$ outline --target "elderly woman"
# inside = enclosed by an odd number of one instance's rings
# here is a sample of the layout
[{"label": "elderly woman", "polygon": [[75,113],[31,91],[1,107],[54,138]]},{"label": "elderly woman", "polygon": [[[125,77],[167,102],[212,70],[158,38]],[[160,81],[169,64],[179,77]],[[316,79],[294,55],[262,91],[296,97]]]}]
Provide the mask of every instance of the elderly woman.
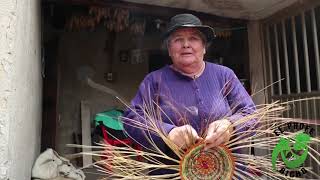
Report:
[{"label": "elderly woman", "polygon": [[[168,65],[147,75],[141,84],[137,94],[131,103],[132,109],[127,111],[124,115],[129,119],[136,119],[143,116],[142,107],[144,103],[156,102],[161,109],[162,115],[161,126],[168,134],[169,139],[179,147],[184,149],[189,147],[196,140],[202,139],[206,144],[206,148],[211,148],[229,141],[232,129],[230,125],[246,114],[253,112],[255,108],[254,104],[244,88],[232,70],[226,67],[204,61],[204,56],[206,52],[206,46],[214,37],[214,31],[211,27],[203,25],[199,19],[193,15],[189,14],[180,14],[171,18],[168,29],[165,35],[165,40],[169,55],[172,60],[172,65]],[[143,142],[143,134],[137,129],[126,125],[127,132],[139,142]],[[156,140],[158,146],[161,148],[164,144]],[[188,124],[185,123],[187,119]]]}]

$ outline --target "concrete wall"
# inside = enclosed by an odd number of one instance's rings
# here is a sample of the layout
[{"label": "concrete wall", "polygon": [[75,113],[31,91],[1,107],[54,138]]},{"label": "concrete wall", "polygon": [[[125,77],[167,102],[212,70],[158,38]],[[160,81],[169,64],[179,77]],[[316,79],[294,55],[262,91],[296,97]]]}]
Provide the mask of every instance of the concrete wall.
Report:
[{"label": "concrete wall", "polygon": [[42,81],[41,77],[40,44],[40,5],[39,1],[35,0],[14,1],[10,0],[1,0],[0,3],[0,179],[6,179],[17,180],[30,179],[32,166],[35,159],[39,155],[40,145],[41,117],[41,92]]},{"label": "concrete wall", "polygon": [[124,32],[116,35],[114,50],[114,56],[112,66],[113,70],[116,74],[116,78],[114,82],[107,82],[104,78],[104,73],[108,72],[110,58],[108,58],[110,52],[104,51],[106,41],[110,38],[105,29],[102,28],[92,32],[85,31],[79,32],[65,32],[60,37],[58,54],[59,70],[59,93],[58,112],[57,147],[57,151],[62,155],[75,152],[77,150],[65,146],[69,143],[74,143],[73,134],[77,134],[81,133],[80,101],[85,101],[89,103],[91,114],[91,121],[94,117],[94,114],[115,107],[123,106],[112,96],[98,91],[89,87],[86,83],[81,80],[82,77],[89,76],[96,82],[104,85],[115,90],[128,100],[131,100],[135,94],[138,86],[148,72],[148,61],[138,64],[132,64],[119,62],[118,52],[121,50],[133,49],[138,48],[147,50],[150,49],[159,49],[160,44],[159,39],[147,36],[140,38],[130,38],[128,33]]}]

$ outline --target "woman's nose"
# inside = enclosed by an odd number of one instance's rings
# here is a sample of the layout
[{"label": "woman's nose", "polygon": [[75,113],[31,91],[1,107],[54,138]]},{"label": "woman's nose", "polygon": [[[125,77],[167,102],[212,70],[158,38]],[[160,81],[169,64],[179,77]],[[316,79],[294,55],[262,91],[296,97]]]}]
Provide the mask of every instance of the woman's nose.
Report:
[{"label": "woman's nose", "polygon": [[184,48],[188,48],[190,44],[188,40],[186,38],[183,42],[183,46]]}]

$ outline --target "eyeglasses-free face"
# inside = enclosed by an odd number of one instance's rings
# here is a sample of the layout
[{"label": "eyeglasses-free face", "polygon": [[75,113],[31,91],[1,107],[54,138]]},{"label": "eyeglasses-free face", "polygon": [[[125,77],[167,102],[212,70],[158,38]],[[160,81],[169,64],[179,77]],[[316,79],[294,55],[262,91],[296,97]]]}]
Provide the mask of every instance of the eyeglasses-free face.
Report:
[{"label": "eyeglasses-free face", "polygon": [[183,28],[177,30],[170,35],[168,42],[168,51],[169,55],[171,58],[175,67],[182,71],[186,73],[190,73],[191,70],[192,72],[192,68],[195,68],[200,65],[200,67],[203,61],[204,55],[206,51],[205,50],[205,42],[202,36],[201,35],[200,31],[194,28]]}]

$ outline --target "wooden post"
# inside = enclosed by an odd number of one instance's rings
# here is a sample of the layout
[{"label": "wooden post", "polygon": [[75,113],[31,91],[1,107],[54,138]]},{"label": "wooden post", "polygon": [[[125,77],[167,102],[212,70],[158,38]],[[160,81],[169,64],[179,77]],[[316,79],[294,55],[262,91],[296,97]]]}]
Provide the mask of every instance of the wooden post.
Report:
[{"label": "wooden post", "polygon": [[[91,126],[90,121],[91,123],[90,108],[88,102],[84,101],[81,101],[81,125],[82,133],[82,145],[89,146],[91,146]],[[83,167],[90,166],[92,163],[92,156],[88,155],[83,155]],[[91,148],[83,148],[82,152],[91,152]]]},{"label": "wooden post", "polygon": [[253,93],[257,93],[252,97],[255,103],[258,104],[264,104],[266,100],[266,96],[265,91],[257,92],[265,88],[266,84],[265,79],[265,73],[261,72],[265,72],[265,68],[263,55],[264,53],[263,49],[263,45],[261,36],[261,30],[259,21],[250,21],[248,24],[248,31],[249,53],[249,62],[250,70],[251,88]]}]

